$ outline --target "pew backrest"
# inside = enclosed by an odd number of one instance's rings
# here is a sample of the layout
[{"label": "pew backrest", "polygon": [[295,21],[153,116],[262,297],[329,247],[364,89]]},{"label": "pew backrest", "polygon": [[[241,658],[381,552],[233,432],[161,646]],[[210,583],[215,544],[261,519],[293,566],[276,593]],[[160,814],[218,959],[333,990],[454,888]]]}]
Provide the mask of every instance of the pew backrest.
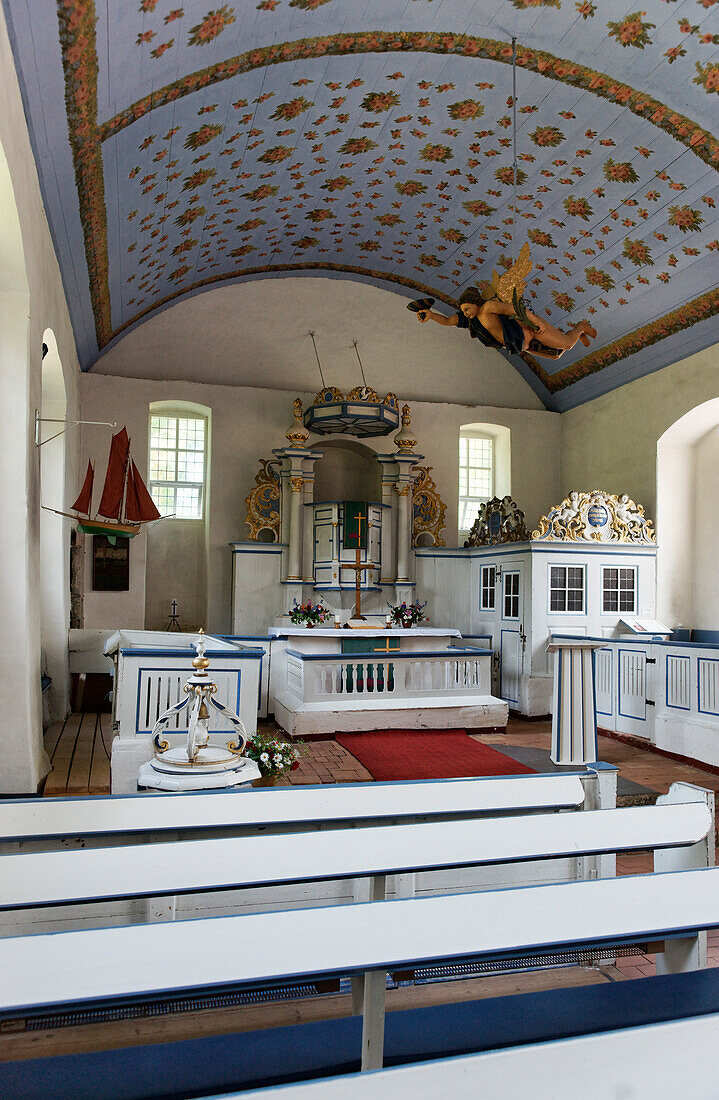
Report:
[{"label": "pew backrest", "polygon": [[[0,939],[0,1014],[6,1018],[53,1006],[166,996],[183,991],[290,982],[307,976],[375,973],[450,960],[489,959],[536,953],[571,945],[615,945],[645,938],[696,936],[700,930],[719,927],[719,867],[699,870],[400,900],[57,933]],[[696,968],[692,960],[679,970]]]},{"label": "pew backrest", "polygon": [[[292,833],[282,836],[266,835],[44,852],[31,852],[0,856],[0,910],[136,897],[172,895],[229,889],[392,874],[651,849],[690,849],[705,840],[714,825],[711,811],[705,801],[563,814],[556,813],[403,824]],[[685,866],[707,866],[706,846],[698,861],[684,854]],[[681,853],[674,858],[673,869],[681,868]]]},{"label": "pew backrest", "polygon": [[0,842],[119,835],[217,829],[233,830],[249,827],[273,827],[326,824],[345,822],[499,813],[516,813],[555,809],[574,809],[583,805],[585,794],[581,776],[553,774],[479,778],[337,785],[333,784],[240,792],[96,796],[80,798],[16,799],[0,801]]}]

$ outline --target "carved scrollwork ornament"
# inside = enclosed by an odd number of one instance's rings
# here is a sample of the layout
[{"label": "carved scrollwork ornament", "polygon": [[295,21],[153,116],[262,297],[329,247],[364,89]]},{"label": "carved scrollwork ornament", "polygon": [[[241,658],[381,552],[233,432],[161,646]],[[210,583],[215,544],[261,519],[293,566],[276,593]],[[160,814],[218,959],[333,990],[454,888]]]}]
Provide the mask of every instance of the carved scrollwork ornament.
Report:
[{"label": "carved scrollwork ornament", "polygon": [[525,523],[525,514],[508,494],[500,500],[497,496],[481,505],[476,519],[464,544],[465,547],[473,547],[529,541],[530,535]]},{"label": "carved scrollwork ornament", "polygon": [[255,476],[255,485],[245,499],[247,510],[246,522],[249,528],[248,538],[253,541],[257,540],[260,532],[266,530],[273,533],[275,542],[280,542],[280,478],[278,470],[280,464],[278,460],[264,460],[260,461],[260,470]]},{"label": "carved scrollwork ornament", "polygon": [[414,546],[419,545],[419,537],[428,535],[431,539],[431,546],[446,546],[445,540],[440,535],[445,526],[444,518],[446,511],[446,506],[439,495],[435,481],[429,476],[433,467],[415,466],[416,475],[413,485],[413,528],[412,541]]},{"label": "carved scrollwork ornament", "polygon": [[534,541],[558,541],[639,544],[655,544],[655,535],[651,521],[645,516],[643,507],[635,503],[627,494],[615,495],[596,490],[589,493],[573,491],[557,506],[540,519],[538,528],[531,533]]}]

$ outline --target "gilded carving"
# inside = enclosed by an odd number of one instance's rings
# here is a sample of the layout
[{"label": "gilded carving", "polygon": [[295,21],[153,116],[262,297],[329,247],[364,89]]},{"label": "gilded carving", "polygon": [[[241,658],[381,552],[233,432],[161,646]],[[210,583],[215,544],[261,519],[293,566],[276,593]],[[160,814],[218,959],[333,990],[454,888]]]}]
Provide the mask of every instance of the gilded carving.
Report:
[{"label": "gilded carving", "polygon": [[380,404],[380,398],[376,391],[370,387],[364,386],[357,386],[350,390],[347,396],[347,401],[361,401],[373,404]]},{"label": "gilded carving", "polygon": [[403,497],[409,495],[411,487],[410,483],[401,483],[403,484],[398,483],[394,485],[395,490],[400,497]]},{"label": "gilded carving", "polygon": [[293,422],[290,426],[285,434],[290,446],[294,448],[301,448],[305,447],[310,433],[304,425],[302,420],[303,408],[302,400],[298,397],[294,400],[293,407]]},{"label": "gilded carving", "polygon": [[290,478],[290,486],[293,493],[301,491],[304,484],[304,481],[302,477],[295,476]]},{"label": "gilded carving", "polygon": [[397,448],[400,453],[405,454],[411,453],[417,445],[417,441],[411,429],[411,414],[409,405],[405,404],[402,409],[401,420],[401,429],[394,437],[394,441]]},{"label": "gilded carving", "polygon": [[255,485],[246,498],[247,514],[246,522],[250,530],[248,536],[250,540],[257,540],[260,532],[264,530],[272,532],[274,536],[273,541],[279,542],[280,532],[280,479],[277,468],[281,464],[276,460],[260,460],[260,470],[255,476]]},{"label": "gilded carving", "polygon": [[331,387],[327,386],[316,394],[313,402],[314,406],[338,402],[342,402],[344,399],[342,392],[336,387]]},{"label": "gilded carving", "polygon": [[430,476],[432,467],[415,466],[414,470],[418,472],[413,484],[413,523],[412,542],[415,546],[424,544],[419,541],[421,536],[431,536],[431,546],[446,546],[445,540],[440,535],[445,526],[444,518],[446,511],[446,506],[439,495],[435,481]]},{"label": "gilded carving", "polygon": [[465,547],[485,546],[506,543],[530,541],[530,535],[525,523],[525,515],[509,495],[505,495],[501,500],[496,497],[481,505],[476,519],[470,531],[469,538],[464,542]]},{"label": "gilded carving", "polygon": [[540,519],[538,529],[532,532],[532,539],[539,541],[581,541],[655,544],[655,536],[651,522],[646,517],[642,506],[638,505],[625,494],[617,496],[596,490],[589,493],[573,491],[557,506]]}]

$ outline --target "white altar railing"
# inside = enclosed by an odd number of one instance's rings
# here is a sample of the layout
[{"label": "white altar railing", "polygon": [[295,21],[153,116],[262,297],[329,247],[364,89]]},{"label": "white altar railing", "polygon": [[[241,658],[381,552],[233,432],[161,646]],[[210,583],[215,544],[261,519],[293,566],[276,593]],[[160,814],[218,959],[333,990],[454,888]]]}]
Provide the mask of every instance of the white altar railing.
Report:
[{"label": "white altar railing", "polygon": [[[708,643],[675,642],[628,637],[616,639],[595,639],[606,644],[595,653],[595,678],[597,723],[598,727],[642,738],[665,750],[719,766],[719,646]],[[569,637],[557,633],[552,639]]]},{"label": "white altar railing", "polygon": [[390,697],[394,700],[404,699],[457,698],[490,694],[491,650],[451,648],[447,651],[398,653],[386,657],[375,655],[306,654],[287,649],[287,692],[293,699],[306,703],[351,697]]}]

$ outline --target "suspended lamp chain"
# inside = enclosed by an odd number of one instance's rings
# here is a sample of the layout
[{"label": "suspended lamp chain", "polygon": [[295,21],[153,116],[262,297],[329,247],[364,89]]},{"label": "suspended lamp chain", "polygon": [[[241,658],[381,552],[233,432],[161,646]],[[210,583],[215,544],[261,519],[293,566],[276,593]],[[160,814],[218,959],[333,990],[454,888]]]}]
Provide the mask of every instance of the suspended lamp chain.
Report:
[{"label": "suspended lamp chain", "polygon": [[364,387],[367,388],[367,384],[363,367],[358,348],[358,341],[355,339],[353,342],[353,346],[357,357],[360,368],[361,375]]},{"label": "suspended lamp chain", "polygon": [[309,334],[312,340],[314,350],[323,389],[327,386],[326,385],[319,357],[315,340],[315,332],[311,330]]}]

